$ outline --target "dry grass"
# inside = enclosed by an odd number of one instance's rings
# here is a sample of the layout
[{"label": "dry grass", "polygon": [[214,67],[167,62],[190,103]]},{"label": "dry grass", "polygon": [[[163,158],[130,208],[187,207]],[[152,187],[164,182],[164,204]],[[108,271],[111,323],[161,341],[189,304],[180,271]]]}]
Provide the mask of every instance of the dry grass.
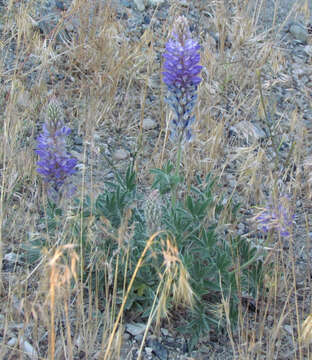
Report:
[{"label": "dry grass", "polygon": [[[120,359],[121,355],[125,301],[132,284],[124,288],[124,303],[116,304],[116,282],[110,259],[102,259],[102,265],[106,270],[106,282],[112,293],[106,292],[106,308],[101,311],[97,293],[81,280],[81,254],[78,248],[67,242],[66,226],[60,230],[54,244],[46,233],[46,245],[38,266],[30,268],[20,260],[21,246],[27,239],[38,236],[39,209],[45,198],[42,183],[36,173],[35,142],[48,100],[55,95],[62,103],[66,119],[83,140],[83,153],[75,153],[81,163],[79,186],[81,197],[87,194],[93,199],[102,187],[101,180],[107,172],[101,155],[108,146],[113,151],[122,147],[132,152],[138,149],[137,163],[138,181],[148,189],[152,183],[148,170],[174,158],[172,146],[168,141],[166,122],[170,116],[164,103],[164,88],[161,84],[161,67],[158,59],[166,41],[166,36],[177,13],[188,13],[188,9],[177,2],[171,6],[167,20],[160,23],[152,16],[151,25],[141,34],[127,32],[125,23],[117,18],[114,5],[96,6],[95,1],[77,0],[59,19],[49,33],[42,36],[36,29],[35,0],[22,4],[9,0],[7,9],[2,7],[1,70],[0,161],[0,286],[1,359],[75,359],[81,356],[85,359]],[[287,59],[270,32],[257,33],[257,20],[264,2],[258,1],[258,8],[248,15],[248,1],[231,1],[232,13],[222,0],[200,8],[212,14],[212,18],[202,17],[198,25],[203,69],[197,108],[196,136],[185,157],[183,166],[189,183],[196,172],[203,174],[210,172],[217,176],[224,202],[238,201],[242,203],[242,219],[256,205],[262,205],[275,193],[290,194],[297,224],[286,245],[283,239],[267,245],[270,249],[267,261],[274,264],[273,275],[266,279],[266,291],[256,304],[256,311],[252,314],[242,306],[239,310],[239,327],[234,333],[228,325],[229,342],[237,359],[309,359],[311,336],[310,220],[311,178],[310,132],[298,108],[291,112],[278,112],[272,94],[276,88],[290,89],[292,85]],[[173,243],[163,244],[167,271],[158,284],[163,296],[167,296],[170,288],[174,288],[177,301],[191,303],[188,275],[183,268]],[[273,131],[262,143],[254,135],[254,119],[268,130],[268,112],[275,117]],[[148,324],[166,314],[165,301],[160,297]],[[126,246],[131,233],[126,220],[117,240],[120,246]],[[159,132],[143,130],[144,118],[151,118],[159,122]],[[240,136],[234,140],[228,131],[243,121]],[[286,153],[276,152],[283,140],[292,144]],[[224,298],[219,311],[228,316],[228,300]],[[91,223],[87,236],[92,243],[94,231]],[[72,42],[66,39],[64,28],[73,34]],[[219,34],[219,43],[207,30]],[[237,231],[238,227],[225,225],[229,231]],[[311,84],[306,84],[306,94],[311,94]],[[116,255],[120,263],[129,261]],[[303,11],[298,5],[292,13]],[[64,202],[64,210],[72,205]],[[151,236],[145,248],[154,240]],[[298,261],[306,254],[305,261]]]}]

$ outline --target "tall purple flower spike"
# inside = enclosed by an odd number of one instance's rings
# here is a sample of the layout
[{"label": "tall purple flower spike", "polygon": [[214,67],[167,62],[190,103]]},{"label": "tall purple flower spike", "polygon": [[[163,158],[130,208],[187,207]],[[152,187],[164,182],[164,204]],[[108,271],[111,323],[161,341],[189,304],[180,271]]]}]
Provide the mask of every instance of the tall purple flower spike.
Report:
[{"label": "tall purple flower spike", "polygon": [[170,106],[174,112],[174,116],[170,125],[171,135],[172,140],[184,141],[188,141],[192,138],[191,126],[195,120],[193,112],[197,98],[197,85],[201,82],[201,78],[197,75],[201,72],[202,66],[198,65],[200,59],[200,55],[198,51],[200,47],[197,41],[193,40],[190,33],[188,23],[185,17],[181,16],[175,21],[171,40],[166,43],[166,50],[163,56],[165,59],[164,65],[163,80],[167,86],[169,91],[166,101]]},{"label": "tall purple flower spike", "polygon": [[[65,126],[62,119],[62,114],[58,105],[54,99],[49,103],[46,122],[44,123],[42,132],[37,139],[37,149],[34,151],[39,155],[40,159],[37,163],[38,167],[37,172],[42,175],[44,181],[50,185],[54,192],[58,192],[65,183],[69,176],[75,173],[76,171],[77,160],[71,156],[71,154],[66,151],[66,137],[70,134],[71,129]],[[74,192],[73,188],[67,192],[69,193]]]}]

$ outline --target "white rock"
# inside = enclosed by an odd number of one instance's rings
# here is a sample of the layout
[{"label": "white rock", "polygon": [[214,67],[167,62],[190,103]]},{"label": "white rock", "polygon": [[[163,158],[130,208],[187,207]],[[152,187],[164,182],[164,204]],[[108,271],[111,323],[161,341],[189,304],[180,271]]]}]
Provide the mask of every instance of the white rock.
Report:
[{"label": "white rock", "polygon": [[150,118],[147,118],[143,120],[143,129],[145,130],[149,130],[154,129],[157,125],[156,121],[154,121],[154,120]]},{"label": "white rock", "polygon": [[304,51],[307,55],[312,57],[312,45],[307,45],[304,47]]},{"label": "white rock", "polygon": [[17,342],[17,338],[15,337],[11,338],[7,343],[8,346],[10,347],[14,347],[15,346]]},{"label": "white rock", "polygon": [[126,160],[129,156],[130,155],[129,152],[123,149],[119,149],[115,151],[112,156],[113,160],[118,161],[122,160]]},{"label": "white rock", "polygon": [[134,2],[136,6],[139,11],[144,11],[145,9],[145,5],[144,0],[134,0]]},{"label": "white rock", "polygon": [[29,105],[30,107],[30,97],[28,92],[24,91],[20,91],[17,97],[17,105],[22,106],[20,107],[27,108]]},{"label": "white rock", "polygon": [[165,1],[166,0],[148,0],[148,4],[151,6],[158,6],[162,5]]},{"label": "white rock", "polygon": [[18,261],[18,255],[13,252],[11,252],[9,253],[4,256],[4,260],[8,261],[9,262],[14,262],[14,263]]},{"label": "white rock", "polygon": [[289,325],[284,325],[284,328],[287,333],[291,335],[293,334],[293,328]]},{"label": "white rock", "polygon": [[295,39],[303,43],[306,43],[308,38],[308,32],[306,28],[302,25],[299,23],[294,23],[290,25],[289,30],[289,31]]},{"label": "white rock", "polygon": [[142,323],[136,323],[130,324],[130,323],[126,325],[126,331],[132,335],[133,336],[137,336],[143,334],[146,328],[146,324]]},{"label": "white rock", "polygon": [[251,121],[242,120],[230,128],[233,132],[239,136],[244,138],[248,142],[252,142],[265,138],[266,136],[263,130],[256,125],[250,122]]},{"label": "white rock", "polygon": [[[28,357],[32,360],[38,360],[38,354],[37,352],[31,344],[22,337],[20,339],[20,344],[21,348],[24,352],[24,353],[28,355]],[[9,347],[13,347],[17,344],[18,340],[16,337],[14,337],[10,339],[7,344]]]},{"label": "white rock", "polygon": [[149,347],[145,347],[145,351],[148,356],[151,356],[153,351],[153,348]]},{"label": "white rock", "polygon": [[29,358],[33,360],[37,360],[38,358],[38,354],[32,345],[27,341],[22,338],[21,339],[21,346],[23,350],[28,356]]}]

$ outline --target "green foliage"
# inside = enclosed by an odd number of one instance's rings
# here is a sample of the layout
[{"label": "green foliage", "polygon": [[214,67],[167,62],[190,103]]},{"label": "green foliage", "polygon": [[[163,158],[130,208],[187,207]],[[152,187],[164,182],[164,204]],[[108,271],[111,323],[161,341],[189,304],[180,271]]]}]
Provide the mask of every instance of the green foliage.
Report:
[{"label": "green foliage", "polygon": [[[218,324],[222,327],[225,323],[224,317],[220,319],[216,315],[210,308],[209,304],[220,304],[222,299],[230,299],[230,319],[234,327],[237,319],[237,309],[242,293],[256,297],[263,278],[261,255],[246,239],[239,237],[220,238],[216,233],[218,219],[223,209],[222,205],[214,200],[214,192],[215,180],[208,174],[204,180],[197,176],[196,181],[184,198],[172,204],[171,199],[164,200],[163,213],[163,219],[165,226],[176,238],[181,257],[190,275],[192,288],[196,295],[196,305],[190,313],[188,318],[181,328],[182,331],[188,333],[192,339],[191,346],[196,344],[202,335],[209,331],[209,327]],[[170,183],[165,179],[170,179],[173,168],[166,166],[167,172],[156,172],[157,180],[153,184],[162,192],[163,184]],[[238,206],[233,206],[231,218],[234,221]]]},{"label": "green foliage", "polygon": [[[217,234],[218,223],[224,211],[224,207],[214,194],[217,192],[216,181],[209,173],[204,179],[197,175],[188,191],[173,202],[171,200],[178,187],[183,185],[184,178],[175,174],[173,164],[169,163],[161,169],[151,170],[154,175],[153,190],[148,205],[152,206],[156,201],[160,201],[157,208],[161,229],[167,231],[175,239],[179,252],[178,256],[190,276],[189,281],[195,296],[195,306],[184,313],[180,330],[191,338],[190,348],[194,347],[205,333],[212,327],[223,327],[225,323],[224,312],[214,310],[220,307],[223,298],[229,303],[231,325],[235,326],[238,314],[237,310],[242,294],[256,298],[263,282],[264,271],[262,261],[263,256],[247,239],[236,236],[221,236]],[[56,235],[56,229],[60,228],[60,222],[64,227],[65,241],[72,241],[80,248],[83,281],[89,281],[92,287],[102,289],[101,298],[105,298],[104,294],[112,291],[114,286],[113,279],[117,278],[117,304],[121,302],[132,275],[150,234],[147,217],[154,212],[149,208],[145,211],[142,196],[137,190],[136,175],[131,163],[124,176],[115,170],[115,181],[105,182],[106,189],[92,202],[89,196],[82,201],[77,198],[71,210],[70,220],[65,223],[63,211],[54,204],[48,203],[45,216],[42,220],[51,238]],[[157,291],[164,262],[161,241],[156,241],[147,254],[137,274],[126,304],[126,309],[144,317],[148,316]],[[48,245],[38,238],[33,244],[32,251],[28,250],[28,259],[37,259],[40,247]],[[239,206],[234,205],[230,215],[226,220],[234,221]],[[172,301],[170,295],[167,300],[169,309]]]},{"label": "green foliage", "polygon": [[160,194],[164,194],[171,193],[175,190],[178,185],[183,183],[184,179],[181,175],[177,175],[173,172],[174,168],[174,166],[170,161],[161,168],[163,169],[152,169],[150,173],[155,174],[154,181],[152,187],[159,190]]}]

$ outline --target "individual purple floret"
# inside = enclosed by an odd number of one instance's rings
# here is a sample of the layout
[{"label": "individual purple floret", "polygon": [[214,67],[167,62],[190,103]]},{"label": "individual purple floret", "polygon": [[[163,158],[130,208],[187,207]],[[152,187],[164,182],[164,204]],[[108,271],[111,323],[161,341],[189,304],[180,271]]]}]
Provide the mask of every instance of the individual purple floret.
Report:
[{"label": "individual purple floret", "polygon": [[291,212],[289,208],[288,201],[288,197],[284,196],[286,197],[282,197],[276,206],[271,205],[260,213],[255,218],[259,229],[266,233],[267,233],[271,230],[275,230],[283,237],[287,237],[290,235],[291,229],[294,223],[294,216]]},{"label": "individual purple floret", "polygon": [[65,183],[69,176],[75,173],[76,171],[77,160],[71,156],[71,154],[66,151],[66,137],[70,134],[71,129],[65,126],[62,118],[62,114],[58,105],[55,100],[52,100],[48,107],[48,112],[46,121],[43,126],[43,130],[37,139],[37,149],[34,151],[39,155],[40,159],[37,163],[38,167],[37,172],[43,176],[44,181],[50,185],[54,191],[58,192]]},{"label": "individual purple floret", "polygon": [[174,116],[170,126],[171,134],[171,138],[180,142],[185,140],[189,141],[192,135],[191,130],[191,126],[195,119],[193,112],[197,98],[197,85],[201,82],[201,78],[197,75],[201,72],[202,66],[198,65],[200,58],[199,52],[200,47],[197,41],[193,40],[190,33],[188,23],[186,17],[180,16],[174,23],[172,38],[166,43],[166,50],[163,56],[165,59],[164,64],[163,81],[168,86],[169,94],[166,101],[174,111]]}]

